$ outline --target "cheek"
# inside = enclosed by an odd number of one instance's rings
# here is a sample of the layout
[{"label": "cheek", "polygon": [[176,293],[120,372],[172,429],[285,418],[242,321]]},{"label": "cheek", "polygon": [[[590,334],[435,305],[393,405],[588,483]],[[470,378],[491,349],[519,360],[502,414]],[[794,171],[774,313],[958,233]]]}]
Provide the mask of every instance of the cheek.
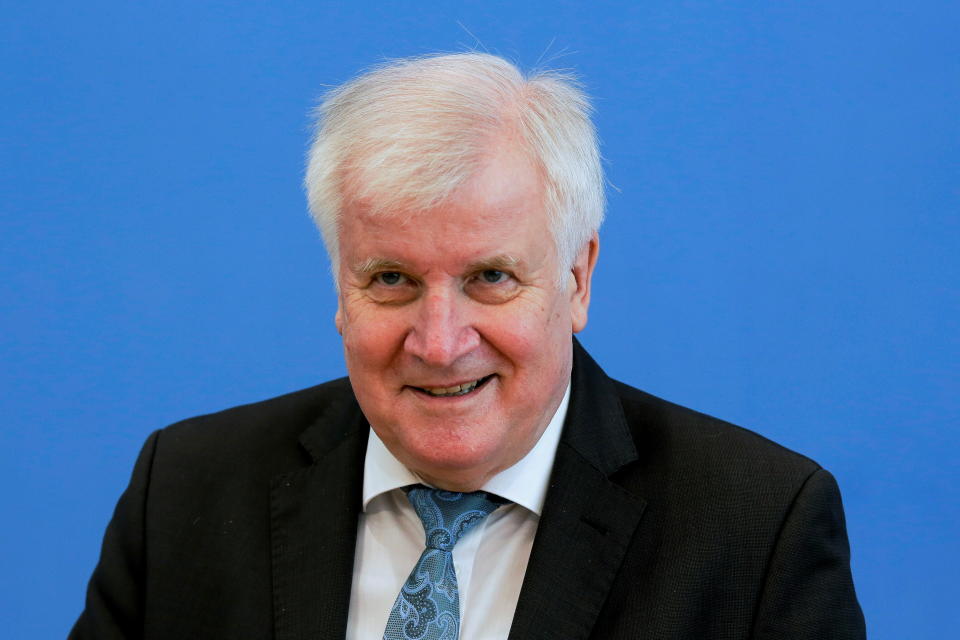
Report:
[{"label": "cheek", "polygon": [[508,318],[493,318],[484,334],[493,347],[505,356],[528,376],[537,378],[550,376],[556,373],[556,361],[563,348],[569,348],[567,335],[571,332],[569,322],[560,310],[551,308],[532,314],[516,314]]},{"label": "cheek", "polygon": [[381,371],[387,366],[402,344],[405,334],[401,325],[388,317],[379,317],[374,314],[355,314],[347,316],[343,326],[342,337],[345,355],[351,375],[361,371],[372,372]]},{"label": "cheek", "polygon": [[569,372],[571,345],[570,338],[572,331],[568,307],[565,300],[560,296],[554,296],[538,309],[538,313],[527,318],[525,322],[518,323],[518,330],[513,340],[519,356],[527,364],[530,388],[552,393],[555,380],[564,379]]},{"label": "cheek", "polygon": [[534,307],[526,309],[524,313],[518,313],[511,323],[510,329],[514,336],[517,343],[530,350],[543,350],[544,344],[556,340],[559,334],[570,331],[569,310],[565,300],[557,296],[552,296]]}]

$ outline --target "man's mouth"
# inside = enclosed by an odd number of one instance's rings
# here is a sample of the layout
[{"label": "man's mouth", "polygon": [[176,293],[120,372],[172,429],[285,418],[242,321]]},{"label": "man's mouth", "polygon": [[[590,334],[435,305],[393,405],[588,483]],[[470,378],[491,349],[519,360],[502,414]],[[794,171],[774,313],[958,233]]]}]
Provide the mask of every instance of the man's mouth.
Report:
[{"label": "man's mouth", "polygon": [[494,376],[489,375],[482,378],[457,385],[446,387],[412,387],[413,389],[433,397],[449,397],[462,396],[470,393],[482,386]]}]

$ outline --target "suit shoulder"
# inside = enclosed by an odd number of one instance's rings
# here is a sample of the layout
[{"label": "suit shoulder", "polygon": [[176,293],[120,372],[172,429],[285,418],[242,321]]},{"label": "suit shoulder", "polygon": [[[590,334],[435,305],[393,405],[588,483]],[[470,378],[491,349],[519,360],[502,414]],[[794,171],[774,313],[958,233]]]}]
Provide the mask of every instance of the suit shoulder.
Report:
[{"label": "suit shoulder", "polygon": [[241,460],[269,455],[273,451],[285,456],[301,455],[298,438],[302,432],[333,406],[354,401],[348,378],[340,378],[315,386],[268,399],[242,405],[180,421],[160,430],[157,450],[173,457],[204,457],[208,463],[220,458],[227,460]]},{"label": "suit shoulder", "polygon": [[348,378],[344,377],[329,381],[318,385],[262,400],[231,407],[218,411],[189,418],[171,425],[166,429],[216,428],[217,425],[232,424],[239,422],[256,423],[281,417],[303,418],[308,419],[327,403],[340,400],[346,394],[352,394]]},{"label": "suit shoulder", "polygon": [[613,380],[614,386],[619,396],[626,418],[642,456],[656,453],[659,458],[668,458],[683,466],[697,467],[704,471],[748,476],[758,474],[770,479],[779,477],[801,482],[821,467],[807,456],[791,450],[751,430],[657,397],[626,384]]}]

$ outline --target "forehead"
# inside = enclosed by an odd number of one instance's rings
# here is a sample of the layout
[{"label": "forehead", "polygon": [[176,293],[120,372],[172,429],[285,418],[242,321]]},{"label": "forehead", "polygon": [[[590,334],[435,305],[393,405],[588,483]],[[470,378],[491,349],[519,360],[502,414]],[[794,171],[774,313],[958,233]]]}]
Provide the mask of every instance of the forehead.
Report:
[{"label": "forehead", "polygon": [[552,241],[544,223],[536,212],[516,215],[475,214],[472,209],[452,209],[424,212],[409,216],[380,215],[367,220],[361,216],[346,224],[341,235],[341,256],[344,266],[355,272],[416,268],[426,270],[434,267],[449,271],[471,270],[477,268],[515,269],[542,262],[551,253]]},{"label": "forehead", "polygon": [[407,259],[410,254],[470,261],[497,255],[516,255],[537,246],[552,246],[552,237],[544,204],[544,188],[540,172],[524,154],[504,148],[489,154],[479,171],[441,204],[425,209],[374,207],[362,202],[351,202],[345,207],[340,226],[340,253],[352,262],[373,259],[398,260]]}]

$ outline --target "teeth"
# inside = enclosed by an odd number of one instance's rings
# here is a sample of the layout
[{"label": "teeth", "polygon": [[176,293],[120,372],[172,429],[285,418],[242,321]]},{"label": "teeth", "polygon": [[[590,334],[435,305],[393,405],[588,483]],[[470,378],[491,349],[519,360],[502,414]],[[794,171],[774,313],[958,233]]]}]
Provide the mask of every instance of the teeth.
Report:
[{"label": "teeth", "polygon": [[434,396],[448,396],[463,395],[473,390],[479,384],[480,380],[476,380],[471,382],[447,387],[424,388],[423,390]]}]

